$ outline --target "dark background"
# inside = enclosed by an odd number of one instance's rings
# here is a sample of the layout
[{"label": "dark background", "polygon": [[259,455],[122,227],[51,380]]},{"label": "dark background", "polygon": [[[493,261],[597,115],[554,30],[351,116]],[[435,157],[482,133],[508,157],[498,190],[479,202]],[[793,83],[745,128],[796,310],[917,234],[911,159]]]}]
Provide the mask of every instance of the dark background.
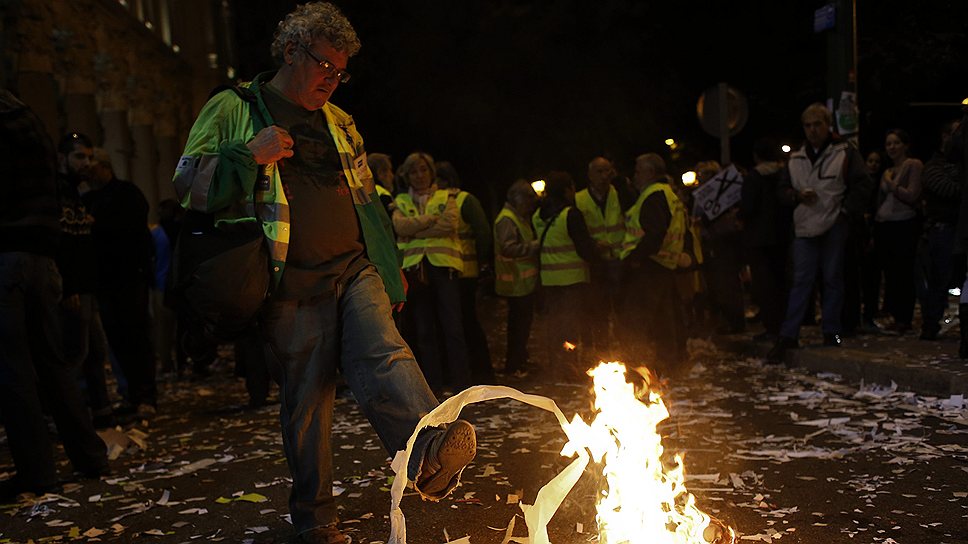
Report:
[{"label": "dark background", "polygon": [[[598,154],[612,158],[621,172],[629,175],[634,156],[651,150],[668,155],[664,140],[671,137],[682,143],[674,174],[689,169],[700,159],[719,159],[719,141],[703,132],[696,117],[696,101],[704,90],[722,80],[744,92],[749,104],[749,122],[732,141],[733,161],[750,165],[752,141],[767,134],[796,147],[802,141],[798,115],[808,103],[826,100],[826,36],[813,33],[813,11],[826,2],[814,0],[730,2],[599,0],[518,1],[432,0],[414,1],[336,0],[356,28],[364,47],[348,66],[354,80],[338,89],[332,101],[354,115],[369,152],[389,152],[397,165],[413,150],[427,151],[438,160],[452,160],[467,186],[492,207],[501,205],[506,187],[517,177],[538,178],[551,169],[567,169],[583,187],[587,162]],[[959,116],[958,107],[911,105],[915,103],[960,103],[968,94],[968,2],[961,0],[926,1],[858,0],[859,98],[862,119],[861,150],[880,148],[885,129],[903,126],[915,135],[914,154],[927,158],[936,145],[936,131],[941,121]],[[241,79],[273,67],[268,50],[277,23],[297,4],[290,1],[240,2],[235,11]]]}]

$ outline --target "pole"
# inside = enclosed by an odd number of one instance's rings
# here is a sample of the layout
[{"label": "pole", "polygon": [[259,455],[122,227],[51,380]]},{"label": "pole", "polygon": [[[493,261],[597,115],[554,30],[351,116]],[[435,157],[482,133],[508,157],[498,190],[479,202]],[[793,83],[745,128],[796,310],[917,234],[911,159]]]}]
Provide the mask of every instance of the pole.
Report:
[{"label": "pole", "polygon": [[724,167],[730,164],[730,110],[728,102],[728,85],[721,81],[718,85],[718,106],[719,134],[721,155],[720,165]]}]

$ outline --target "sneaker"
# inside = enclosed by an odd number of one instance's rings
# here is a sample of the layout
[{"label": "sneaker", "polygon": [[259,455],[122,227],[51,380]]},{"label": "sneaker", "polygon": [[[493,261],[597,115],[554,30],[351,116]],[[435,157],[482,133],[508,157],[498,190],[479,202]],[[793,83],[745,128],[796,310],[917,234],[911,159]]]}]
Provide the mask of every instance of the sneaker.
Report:
[{"label": "sneaker", "polygon": [[444,498],[458,484],[460,472],[476,457],[476,436],[474,428],[468,421],[456,420],[447,427],[446,431],[437,435],[426,448],[420,473],[417,478],[415,485],[422,496],[435,501]]},{"label": "sneaker", "polygon": [[299,541],[306,544],[352,544],[352,538],[339,530],[337,522],[332,524],[306,531],[299,535]]}]

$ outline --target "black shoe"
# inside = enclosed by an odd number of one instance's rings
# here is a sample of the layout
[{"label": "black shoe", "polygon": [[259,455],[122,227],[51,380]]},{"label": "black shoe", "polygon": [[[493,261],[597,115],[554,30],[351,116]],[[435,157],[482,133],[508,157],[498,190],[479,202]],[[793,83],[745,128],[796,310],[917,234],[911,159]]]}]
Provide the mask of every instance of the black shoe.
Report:
[{"label": "black shoe", "polygon": [[778,339],[778,335],[774,333],[768,332],[763,332],[753,336],[752,339],[753,342],[774,342]]},{"label": "black shoe", "polygon": [[829,347],[837,347],[841,346],[842,342],[842,338],[840,334],[831,334],[825,333],[823,336],[823,345]]},{"label": "black shoe", "polygon": [[442,499],[455,487],[460,473],[476,456],[476,436],[474,428],[468,421],[456,420],[448,426],[445,432],[438,434],[427,447],[420,473],[415,484],[421,495],[432,500]]},{"label": "black shoe", "polygon": [[798,340],[780,336],[776,341],[774,345],[768,353],[766,360],[766,364],[775,365],[783,364],[786,351],[789,349],[794,349],[799,347]]},{"label": "black shoe", "polygon": [[45,485],[32,484],[21,480],[16,476],[0,482],[0,504],[8,504],[16,502],[19,496],[25,494],[30,493],[39,496],[52,492],[60,492],[61,486],[57,483]]},{"label": "black shoe", "polygon": [[77,470],[75,473],[81,477],[87,479],[97,480],[103,478],[112,476],[113,472],[110,466],[106,464],[95,468]]}]

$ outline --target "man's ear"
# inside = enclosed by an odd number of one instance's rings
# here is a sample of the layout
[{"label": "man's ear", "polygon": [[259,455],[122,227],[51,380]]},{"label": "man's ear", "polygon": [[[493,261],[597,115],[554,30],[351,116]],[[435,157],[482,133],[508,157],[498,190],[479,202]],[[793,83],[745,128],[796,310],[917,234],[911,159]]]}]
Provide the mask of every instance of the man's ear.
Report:
[{"label": "man's ear", "polygon": [[285,47],[283,55],[285,64],[292,65],[294,61],[294,57],[297,46],[294,42],[288,42]]}]

